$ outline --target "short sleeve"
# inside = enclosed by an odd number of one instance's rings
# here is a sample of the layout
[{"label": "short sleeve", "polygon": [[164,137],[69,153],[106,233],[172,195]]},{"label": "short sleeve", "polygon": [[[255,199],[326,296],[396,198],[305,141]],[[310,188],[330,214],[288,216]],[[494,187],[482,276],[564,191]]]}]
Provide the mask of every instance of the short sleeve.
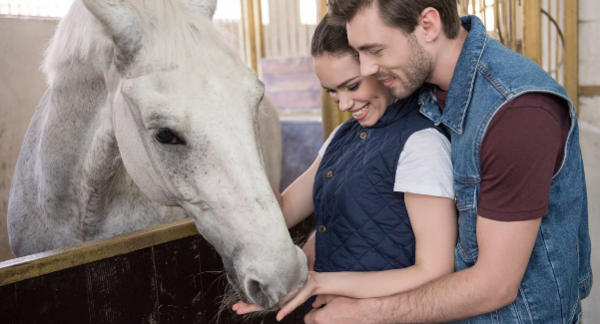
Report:
[{"label": "short sleeve", "polygon": [[323,158],[327,148],[331,142],[331,141],[341,126],[343,124],[341,124],[335,128],[323,144],[318,153],[318,157]]},{"label": "short sleeve", "polygon": [[548,212],[553,175],[558,171],[563,159],[563,153],[570,126],[569,109],[565,100],[552,94],[530,93],[516,98],[500,109],[492,119],[483,139],[480,152],[481,178],[480,197],[478,203],[478,215],[490,219],[501,221],[521,221],[544,217]]},{"label": "short sleeve", "polygon": [[416,132],[410,136],[405,144],[400,156],[395,178],[394,191],[399,192],[404,192],[449,198],[454,199],[453,174],[450,151],[451,149],[450,142],[445,136],[435,129],[431,128]]}]

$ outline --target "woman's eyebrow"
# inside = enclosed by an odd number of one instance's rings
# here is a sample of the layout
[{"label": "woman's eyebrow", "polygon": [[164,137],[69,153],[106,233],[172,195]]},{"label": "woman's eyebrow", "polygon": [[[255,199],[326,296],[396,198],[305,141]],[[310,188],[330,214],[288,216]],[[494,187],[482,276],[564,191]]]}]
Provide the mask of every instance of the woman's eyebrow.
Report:
[{"label": "woman's eyebrow", "polygon": [[361,76],[355,76],[353,77],[352,77],[346,80],[340,84],[336,87],[337,89],[341,88],[345,86],[352,81],[360,77]]}]

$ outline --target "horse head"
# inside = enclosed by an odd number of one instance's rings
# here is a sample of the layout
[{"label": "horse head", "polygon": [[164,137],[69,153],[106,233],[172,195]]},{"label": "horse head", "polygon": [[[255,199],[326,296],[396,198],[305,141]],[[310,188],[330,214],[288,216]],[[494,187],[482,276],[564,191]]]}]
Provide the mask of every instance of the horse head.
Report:
[{"label": "horse head", "polygon": [[108,95],[107,103],[122,161],[127,171],[143,193],[155,201],[168,206],[181,206],[193,219],[199,232],[212,244],[223,259],[230,282],[247,296],[251,302],[266,309],[272,309],[280,305],[305,282],[307,271],[305,256],[293,243],[286,228],[281,211],[270,187],[262,161],[257,122],[264,93],[264,86],[231,48],[226,45],[212,23],[216,0],[83,0],[86,7],[102,23],[105,36],[114,42],[104,71]]}]

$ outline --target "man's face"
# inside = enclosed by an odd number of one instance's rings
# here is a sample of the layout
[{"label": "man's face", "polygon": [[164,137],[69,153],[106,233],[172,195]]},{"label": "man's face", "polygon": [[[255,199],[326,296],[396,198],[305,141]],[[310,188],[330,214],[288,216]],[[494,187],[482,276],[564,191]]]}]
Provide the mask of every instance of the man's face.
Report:
[{"label": "man's face", "polygon": [[376,3],[358,12],[354,18],[346,24],[349,42],[360,53],[361,75],[366,76],[373,75],[389,88],[395,96],[401,99],[408,97],[420,87],[433,72],[433,63],[431,57],[419,43],[416,34],[417,30],[411,34],[407,34],[399,28],[388,26],[380,16]]}]

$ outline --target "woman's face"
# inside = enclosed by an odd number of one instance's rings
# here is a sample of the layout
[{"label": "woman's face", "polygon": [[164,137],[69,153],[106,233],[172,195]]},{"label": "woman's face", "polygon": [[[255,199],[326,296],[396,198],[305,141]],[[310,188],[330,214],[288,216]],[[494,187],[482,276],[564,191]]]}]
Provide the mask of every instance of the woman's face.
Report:
[{"label": "woman's face", "polygon": [[353,118],[357,120],[361,126],[367,127],[372,126],[382,117],[388,106],[392,104],[394,99],[389,89],[372,76],[365,78],[361,76],[359,63],[350,55],[346,55],[342,57],[335,57],[327,54],[313,59],[314,67],[322,86],[330,95],[333,100],[339,104],[340,110],[350,112]]}]

